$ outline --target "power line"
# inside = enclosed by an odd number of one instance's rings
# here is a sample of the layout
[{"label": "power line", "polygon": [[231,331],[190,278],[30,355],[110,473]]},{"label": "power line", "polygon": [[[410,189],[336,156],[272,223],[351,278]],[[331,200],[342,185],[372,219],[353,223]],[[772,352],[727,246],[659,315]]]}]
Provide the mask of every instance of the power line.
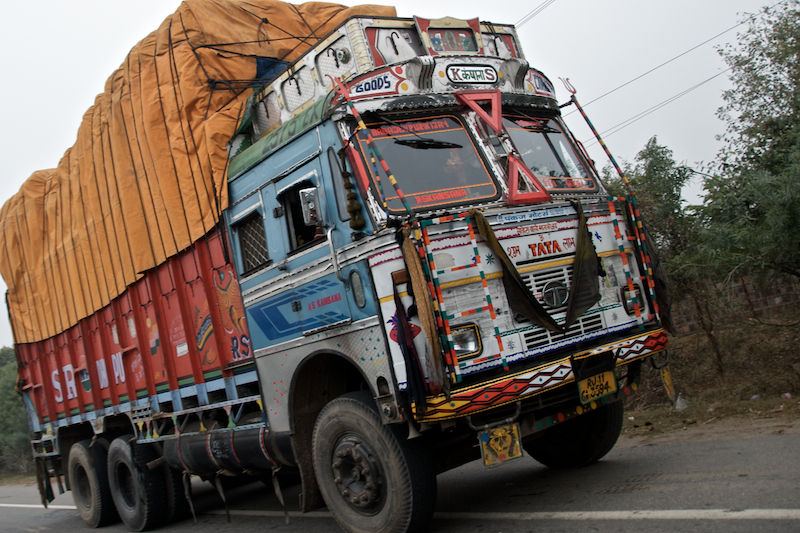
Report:
[{"label": "power line", "polygon": [[555,0],[545,0],[518,21],[516,22],[515,26],[518,28],[531,20],[545,9],[555,2]]},{"label": "power line", "polygon": [[[583,105],[584,108],[601,99],[634,82],[667,65],[702,46],[735,29],[747,23],[758,15],[752,14],[749,18],[726,29],[696,45],[688,49],[635,77],[591,100]],[[768,8],[771,9],[789,0],[780,0]],[[563,116],[567,116],[577,111],[573,110]]]},{"label": "power line", "polygon": [[[731,70],[730,67],[668,98],[607,129],[599,134],[603,137],[608,137],[669,104],[691,92],[714,79]],[[596,138],[590,138],[583,142],[588,147],[597,143]]]}]

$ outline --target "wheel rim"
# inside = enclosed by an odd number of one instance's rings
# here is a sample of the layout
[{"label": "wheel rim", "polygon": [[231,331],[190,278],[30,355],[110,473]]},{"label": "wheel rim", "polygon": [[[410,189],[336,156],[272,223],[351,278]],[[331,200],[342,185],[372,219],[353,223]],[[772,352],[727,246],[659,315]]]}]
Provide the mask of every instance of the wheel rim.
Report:
[{"label": "wheel rim", "polygon": [[377,513],[382,507],[385,500],[385,487],[383,469],[379,460],[371,448],[359,435],[349,434],[339,439],[334,447],[331,464],[334,482],[343,500],[351,507],[360,513],[371,515]]},{"label": "wheel rim", "polygon": [[124,504],[129,508],[134,508],[136,504],[136,487],[134,481],[133,474],[125,463],[118,463],[116,469],[116,477],[119,489],[119,493]]}]

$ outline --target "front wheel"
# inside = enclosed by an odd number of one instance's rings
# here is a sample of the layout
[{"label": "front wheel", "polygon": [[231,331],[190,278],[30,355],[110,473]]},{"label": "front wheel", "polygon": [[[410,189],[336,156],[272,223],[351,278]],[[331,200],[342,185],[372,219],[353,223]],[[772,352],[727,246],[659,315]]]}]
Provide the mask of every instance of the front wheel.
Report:
[{"label": "front wheel", "polygon": [[362,393],[351,393],[335,399],[325,406],[318,416],[312,436],[312,449],[314,468],[322,496],[337,522],[344,530],[352,533],[381,532],[400,532],[425,530],[432,516],[436,497],[436,481],[431,458],[419,442],[408,441],[400,432],[383,424],[370,396]]},{"label": "front wheel", "polygon": [[599,460],[613,448],[621,432],[623,420],[623,406],[621,401],[616,401],[548,429],[531,439],[523,440],[523,446],[526,452],[539,462],[551,468],[575,468],[589,465]]}]

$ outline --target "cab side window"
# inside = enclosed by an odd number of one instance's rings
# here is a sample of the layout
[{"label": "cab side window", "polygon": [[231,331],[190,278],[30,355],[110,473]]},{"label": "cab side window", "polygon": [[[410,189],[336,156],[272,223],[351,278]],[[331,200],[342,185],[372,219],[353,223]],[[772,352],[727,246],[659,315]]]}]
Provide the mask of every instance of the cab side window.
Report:
[{"label": "cab side window", "polygon": [[312,181],[304,180],[292,186],[280,194],[278,199],[285,217],[289,240],[290,253],[305,247],[324,237],[323,222],[319,219],[306,224],[304,218],[301,191],[316,188]]}]

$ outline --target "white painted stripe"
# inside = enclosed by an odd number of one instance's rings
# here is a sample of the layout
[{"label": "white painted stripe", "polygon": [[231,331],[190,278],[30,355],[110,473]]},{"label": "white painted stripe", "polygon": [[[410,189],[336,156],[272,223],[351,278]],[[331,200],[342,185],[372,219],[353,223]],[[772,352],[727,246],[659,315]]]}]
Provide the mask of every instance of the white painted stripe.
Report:
[{"label": "white painted stripe", "polygon": [[[554,512],[489,512],[485,513],[465,512],[439,512],[434,515],[439,519],[462,520],[506,520],[515,521],[560,520],[582,521],[587,520],[800,520],[800,509],[675,509],[673,510],[633,510]],[[229,513],[233,516],[247,516],[273,518],[284,518],[283,511],[247,510],[232,509]],[[288,516],[296,518],[300,517],[315,518],[331,518],[330,512],[320,511],[304,513],[289,511]],[[0,503],[0,508],[45,509],[41,504],[30,504]],[[74,505],[50,505],[47,509],[62,510],[76,510]],[[217,509],[199,513],[210,515],[225,515],[225,509]]]},{"label": "white painted stripe", "polygon": [[[550,512],[523,512],[517,513],[489,512],[485,513],[463,512],[439,512],[434,515],[437,519],[498,520],[527,521],[544,520],[571,520],[575,521],[588,520],[800,520],[800,509],[745,509],[741,510],[727,509],[678,509],[676,510],[634,510],[600,511]],[[283,518],[284,513],[280,511],[248,510],[230,510],[231,515]],[[329,512],[312,512],[308,513],[288,512],[290,517],[326,518],[331,516]],[[212,510],[206,514],[225,515],[225,510]]]},{"label": "white painted stripe", "polygon": [[448,512],[436,513],[436,517],[447,519],[474,519],[531,521],[536,520],[776,520],[800,520],[800,509],[744,509],[740,510],[728,509],[678,509],[674,510],[638,510],[596,511],[509,513],[470,513]]},{"label": "white painted stripe", "polygon": [[[41,504],[27,504],[5,503],[0,503],[0,508],[18,508],[27,509],[31,508],[36,509],[36,508],[44,510],[46,508]],[[77,508],[72,505],[49,505],[46,509],[65,510],[74,510]]]}]

